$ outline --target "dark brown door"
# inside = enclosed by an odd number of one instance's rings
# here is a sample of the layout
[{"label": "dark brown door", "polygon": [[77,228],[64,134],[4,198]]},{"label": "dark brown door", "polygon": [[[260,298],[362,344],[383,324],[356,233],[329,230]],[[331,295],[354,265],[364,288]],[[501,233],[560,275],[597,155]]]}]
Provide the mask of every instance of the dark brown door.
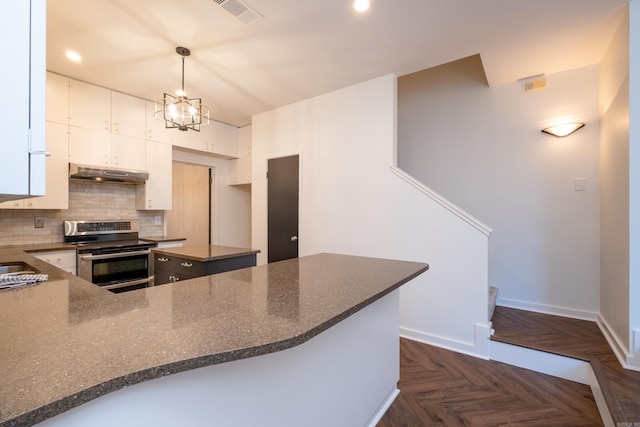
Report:
[{"label": "dark brown door", "polygon": [[268,182],[268,259],[269,263],[298,257],[298,214],[299,192],[299,155],[268,160],[268,170],[267,174]]}]

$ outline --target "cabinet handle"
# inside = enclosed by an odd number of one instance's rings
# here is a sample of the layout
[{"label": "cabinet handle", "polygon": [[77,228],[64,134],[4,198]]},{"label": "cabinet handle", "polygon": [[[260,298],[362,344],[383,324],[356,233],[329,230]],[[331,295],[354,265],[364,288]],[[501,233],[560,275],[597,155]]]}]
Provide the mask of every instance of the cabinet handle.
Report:
[{"label": "cabinet handle", "polygon": [[170,260],[167,258],[162,257],[155,259],[159,262],[167,262]]},{"label": "cabinet handle", "polygon": [[109,122],[110,121],[106,120],[104,122],[104,130],[108,132],[110,129]]},{"label": "cabinet handle", "polygon": [[181,266],[190,268],[191,267],[194,265],[192,263],[184,262],[180,264]]}]

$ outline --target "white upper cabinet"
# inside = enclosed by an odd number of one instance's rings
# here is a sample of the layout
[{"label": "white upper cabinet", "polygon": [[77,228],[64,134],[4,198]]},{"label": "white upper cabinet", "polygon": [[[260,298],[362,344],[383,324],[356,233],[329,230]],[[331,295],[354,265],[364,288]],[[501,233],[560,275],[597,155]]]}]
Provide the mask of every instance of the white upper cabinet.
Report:
[{"label": "white upper cabinet", "polygon": [[251,184],[252,180],[252,168],[251,141],[252,139],[251,126],[245,126],[245,127],[238,129],[238,158],[229,160],[229,168],[228,185],[234,185]]},{"label": "white upper cabinet", "polygon": [[154,141],[146,141],[146,168],[149,172],[149,178],[145,184],[138,185],[136,189],[136,208],[139,210],[172,210],[172,145]]},{"label": "white upper cabinet", "polygon": [[0,209],[68,209],[68,197],[69,193],[68,174],[68,144],[67,125],[51,122],[47,122],[46,131],[46,149],[50,152],[50,156],[46,158],[46,195],[41,197],[36,197],[0,203]]},{"label": "white upper cabinet", "polygon": [[111,165],[111,134],[104,132],[100,132],[80,127],[73,127],[69,126],[69,162],[88,165],[93,165],[106,166]]},{"label": "white upper cabinet", "polygon": [[111,135],[111,152],[110,165],[117,168],[141,170],[145,170],[146,161],[145,148],[145,141],[142,139],[133,138],[117,135]]},{"label": "white upper cabinet", "polygon": [[49,72],[46,73],[46,121],[67,125],[69,118],[69,78]]},{"label": "white upper cabinet", "polygon": [[92,130],[98,132],[110,133],[111,119],[111,91],[101,87],[71,79],[70,81],[69,102],[69,125],[75,127]]},{"label": "white upper cabinet", "polygon": [[146,140],[148,140],[173,144],[176,134],[176,129],[167,129],[163,121],[155,118],[155,107],[154,102],[146,101]]},{"label": "white upper cabinet", "polygon": [[0,63],[0,79],[5,82],[5,96],[12,101],[3,103],[0,112],[0,123],[3,129],[0,139],[3,166],[0,170],[0,200],[11,200],[26,197],[30,195],[43,195],[45,183],[45,140],[46,18],[46,1],[42,0],[0,1],[0,14],[5,18],[0,29],[0,35],[11,54]]},{"label": "white upper cabinet", "polygon": [[229,159],[238,157],[238,128],[234,126],[211,120],[209,125],[202,126],[200,132],[192,131],[191,130],[184,132],[174,129],[172,130],[179,133],[175,137],[173,144],[185,148],[214,155],[215,156]]},{"label": "white upper cabinet", "polygon": [[108,166],[116,168],[143,170],[145,166],[145,101],[141,99],[82,82],[71,79],[70,83],[69,108],[69,162],[89,165]]},{"label": "white upper cabinet", "polygon": [[211,121],[207,130],[207,139],[208,147],[207,151],[231,158],[235,158],[239,157],[238,152],[238,128],[234,126],[229,125],[215,121]]},{"label": "white upper cabinet", "polygon": [[31,209],[68,209],[69,205],[68,152],[68,138],[67,125],[58,123],[48,122],[46,128],[46,145],[47,149],[51,154],[46,160],[46,195],[42,197],[31,198],[25,200],[25,207]]},{"label": "white upper cabinet", "polygon": [[135,97],[117,92],[111,92],[111,132],[118,135],[141,139],[145,139],[145,107],[146,101],[140,98]]}]

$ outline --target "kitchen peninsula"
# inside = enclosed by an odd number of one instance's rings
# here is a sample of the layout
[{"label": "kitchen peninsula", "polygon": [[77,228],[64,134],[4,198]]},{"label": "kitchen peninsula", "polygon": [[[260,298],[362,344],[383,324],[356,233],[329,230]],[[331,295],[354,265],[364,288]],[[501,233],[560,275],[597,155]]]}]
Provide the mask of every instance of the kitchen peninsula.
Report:
[{"label": "kitchen peninsula", "polygon": [[24,261],[51,275],[48,282],[0,293],[0,426],[91,426],[258,425],[353,426],[373,424],[396,395],[399,376],[399,287],[428,269],[428,264],[330,254],[320,254],[118,294],[103,290],[17,250],[0,249],[0,261]]},{"label": "kitchen peninsula", "polygon": [[155,284],[158,285],[244,268],[256,266],[256,255],[260,250],[205,244],[188,244],[184,246],[170,247],[153,249]]}]

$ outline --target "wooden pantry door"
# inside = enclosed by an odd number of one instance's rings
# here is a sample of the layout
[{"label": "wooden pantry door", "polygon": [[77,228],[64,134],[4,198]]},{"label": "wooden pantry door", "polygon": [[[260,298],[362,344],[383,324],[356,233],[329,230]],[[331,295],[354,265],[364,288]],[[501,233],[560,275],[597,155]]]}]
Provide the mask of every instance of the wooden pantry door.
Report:
[{"label": "wooden pantry door", "polygon": [[187,239],[184,245],[197,244],[209,244],[211,235],[211,176],[209,167],[177,162],[173,162],[172,209],[167,212],[167,235],[173,237],[183,237]]}]

